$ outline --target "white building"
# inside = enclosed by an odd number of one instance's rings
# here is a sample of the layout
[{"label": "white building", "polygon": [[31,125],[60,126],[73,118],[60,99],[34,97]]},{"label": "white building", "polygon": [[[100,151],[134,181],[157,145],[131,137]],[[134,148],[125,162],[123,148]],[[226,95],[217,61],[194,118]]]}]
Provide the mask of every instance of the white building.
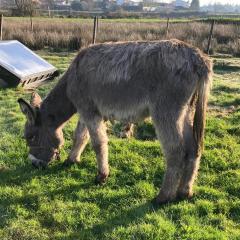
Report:
[{"label": "white building", "polygon": [[190,6],[190,1],[184,0],[176,0],[175,3],[175,7],[178,8],[189,8]]}]

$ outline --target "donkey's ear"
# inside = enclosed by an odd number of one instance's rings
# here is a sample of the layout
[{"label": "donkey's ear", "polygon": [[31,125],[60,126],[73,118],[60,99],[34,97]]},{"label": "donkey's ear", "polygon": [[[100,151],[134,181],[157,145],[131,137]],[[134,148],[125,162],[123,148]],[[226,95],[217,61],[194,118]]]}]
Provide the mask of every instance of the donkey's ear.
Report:
[{"label": "donkey's ear", "polygon": [[40,106],[42,102],[42,100],[40,96],[37,92],[33,92],[31,98],[30,102],[31,106],[40,108]]},{"label": "donkey's ear", "polygon": [[17,100],[19,101],[18,102],[20,106],[21,110],[26,117],[30,124],[34,124],[35,122],[36,116],[36,112],[34,108],[28,103],[23,99],[21,98]]}]

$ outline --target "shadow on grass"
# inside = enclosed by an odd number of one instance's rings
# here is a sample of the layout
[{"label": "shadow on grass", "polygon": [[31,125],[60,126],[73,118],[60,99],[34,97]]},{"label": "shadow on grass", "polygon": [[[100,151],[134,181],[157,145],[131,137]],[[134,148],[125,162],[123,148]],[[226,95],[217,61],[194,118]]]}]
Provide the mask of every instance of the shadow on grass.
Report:
[{"label": "shadow on grass", "polygon": [[[119,227],[123,227],[124,228],[128,227],[131,223],[135,223],[144,218],[145,215],[156,211],[153,207],[152,202],[148,201],[125,211],[123,211],[116,216],[109,218],[105,221],[101,223],[95,225],[90,228],[86,229],[80,229],[82,230],[78,233],[73,233],[64,238],[65,240],[82,239],[91,239],[91,237],[94,237],[94,239],[106,239],[106,235],[109,234],[115,229]],[[56,240],[59,240],[63,238],[61,238],[56,238]]]},{"label": "shadow on grass", "polygon": [[239,72],[240,70],[240,66],[235,66],[223,64],[219,64],[215,63],[213,68],[214,72],[220,74],[218,73],[227,72]]},{"label": "shadow on grass", "polygon": [[230,101],[223,101],[221,104],[221,106],[226,107],[233,106],[238,107],[240,104],[240,98],[235,98],[234,100]]},{"label": "shadow on grass", "polygon": [[218,86],[216,87],[211,91],[216,94],[223,92],[231,94],[240,93],[240,89],[238,88],[233,88],[226,86]]},{"label": "shadow on grass", "polygon": [[224,110],[225,107],[225,110],[229,110],[229,107],[233,106],[234,107],[238,107],[240,104],[240,97],[239,99],[238,97],[230,101],[220,101],[222,102],[214,101],[209,101],[209,106],[215,106],[223,108],[222,110]]},{"label": "shadow on grass", "polygon": [[[23,192],[23,195],[18,196],[11,195],[11,191],[7,194],[2,195],[0,209],[1,214],[1,207],[6,210],[12,205],[16,206],[20,204],[28,209],[33,211],[37,211],[40,204],[40,196],[45,196],[46,194],[49,199],[53,199],[55,195],[60,194],[67,197],[71,194],[76,192],[80,189],[89,189],[90,187],[95,185],[93,180],[84,179],[84,182],[79,180],[79,184],[76,184],[68,186],[64,186],[60,188],[52,190],[46,191],[44,189],[39,192],[34,191],[34,194],[31,190],[31,188],[24,186],[34,178],[42,177],[46,177],[50,183],[52,177],[58,176],[60,182],[61,180],[61,175],[68,169],[61,164],[56,164],[46,169],[37,169],[33,167],[29,164],[22,166],[16,166],[16,169],[0,168],[0,188],[8,187],[16,189],[20,188]],[[0,215],[0,226],[4,226],[11,218],[16,218],[15,214],[9,214],[5,213]],[[79,176],[74,175],[74,178],[83,178],[79,172]],[[44,182],[41,183],[44,184]]]},{"label": "shadow on grass", "polygon": [[[90,236],[95,236],[95,239],[104,239],[105,234],[110,233],[115,228],[119,226],[123,226],[127,227],[132,221],[137,221],[145,216],[145,214],[152,212],[154,210],[150,202],[147,202],[127,210],[123,210],[116,216],[107,218],[103,220],[104,222],[95,225],[87,229],[85,229],[79,226],[79,231],[75,231],[69,234],[72,234],[63,239],[91,239]],[[18,214],[12,209],[10,213],[6,212],[10,206],[16,206],[20,205],[25,207],[31,212],[37,212],[41,203],[40,195],[45,194],[45,193],[31,193],[31,191],[26,190],[25,195],[12,197],[7,196],[0,200],[3,210],[2,214],[0,217],[0,226],[3,227],[10,221],[18,217]],[[3,175],[1,173],[1,179],[8,179],[4,181],[1,181],[0,185],[17,184],[21,185],[30,180],[36,176],[44,176],[57,171],[63,171],[62,167],[57,165],[48,170],[43,171],[37,170],[31,170],[31,166],[21,167],[16,170],[6,170],[2,171]],[[88,181],[85,179],[86,182],[82,182],[76,185],[64,186],[59,189],[55,189],[46,193],[48,198],[49,199],[54,199],[54,196],[60,194],[65,197],[62,199],[71,198],[71,201],[74,201],[75,193],[79,191],[80,187],[82,189],[96,188],[93,182]],[[111,205],[113,204],[117,206],[119,200],[119,196],[115,196],[107,201],[104,196],[101,196],[97,199],[92,199],[87,196],[81,196],[81,202],[95,202],[101,209],[108,208],[108,204]],[[56,228],[54,221],[51,221],[51,213],[48,217],[44,218],[44,221],[40,223],[46,228],[50,229],[55,226]],[[131,197],[127,194],[121,197],[128,198]]]},{"label": "shadow on grass", "polygon": [[[47,176],[52,177],[50,176],[59,175],[63,172],[68,171],[69,168],[64,166],[62,163],[53,163],[55,164],[49,166],[45,169],[39,168],[40,169],[34,168],[31,164],[27,164],[23,166],[16,166],[16,169],[10,169],[6,168],[0,169],[1,178],[0,185],[0,186],[13,185],[22,185],[28,181],[36,177]],[[81,174],[80,172],[78,178],[81,178]],[[78,176],[74,176],[75,179]],[[78,166],[81,167],[81,164]]]}]

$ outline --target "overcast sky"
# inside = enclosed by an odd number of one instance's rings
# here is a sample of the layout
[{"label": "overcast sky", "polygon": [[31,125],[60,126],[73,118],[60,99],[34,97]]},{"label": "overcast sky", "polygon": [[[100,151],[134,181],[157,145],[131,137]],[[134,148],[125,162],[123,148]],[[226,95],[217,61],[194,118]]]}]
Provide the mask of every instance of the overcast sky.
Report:
[{"label": "overcast sky", "polygon": [[[240,0],[200,0],[200,4],[201,6],[203,5],[214,4],[215,2],[217,3],[228,4],[226,3],[231,4],[240,4]],[[174,0],[161,0],[164,2],[171,2]],[[188,0],[184,0],[187,1],[188,1]],[[189,0],[190,1],[192,0]]]},{"label": "overcast sky", "polygon": [[238,0],[215,0],[217,1],[213,0],[200,0],[200,5],[214,4],[215,2],[217,3],[228,4],[226,3],[231,4],[240,4],[240,1]]}]

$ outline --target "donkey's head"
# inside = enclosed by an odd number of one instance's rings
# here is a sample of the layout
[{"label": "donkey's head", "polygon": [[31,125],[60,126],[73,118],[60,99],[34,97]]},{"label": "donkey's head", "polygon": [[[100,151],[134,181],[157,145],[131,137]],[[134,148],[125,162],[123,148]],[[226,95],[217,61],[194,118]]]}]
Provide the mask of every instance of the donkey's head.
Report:
[{"label": "donkey's head", "polygon": [[46,167],[49,162],[53,159],[59,157],[59,150],[63,142],[63,136],[61,128],[57,129],[51,123],[51,119],[46,119],[41,112],[40,109],[42,101],[40,96],[35,93],[32,96],[30,104],[22,99],[18,99],[18,102],[23,113],[26,116],[27,120],[25,125],[24,136],[29,147],[29,158],[32,162],[33,166],[38,167]]}]

